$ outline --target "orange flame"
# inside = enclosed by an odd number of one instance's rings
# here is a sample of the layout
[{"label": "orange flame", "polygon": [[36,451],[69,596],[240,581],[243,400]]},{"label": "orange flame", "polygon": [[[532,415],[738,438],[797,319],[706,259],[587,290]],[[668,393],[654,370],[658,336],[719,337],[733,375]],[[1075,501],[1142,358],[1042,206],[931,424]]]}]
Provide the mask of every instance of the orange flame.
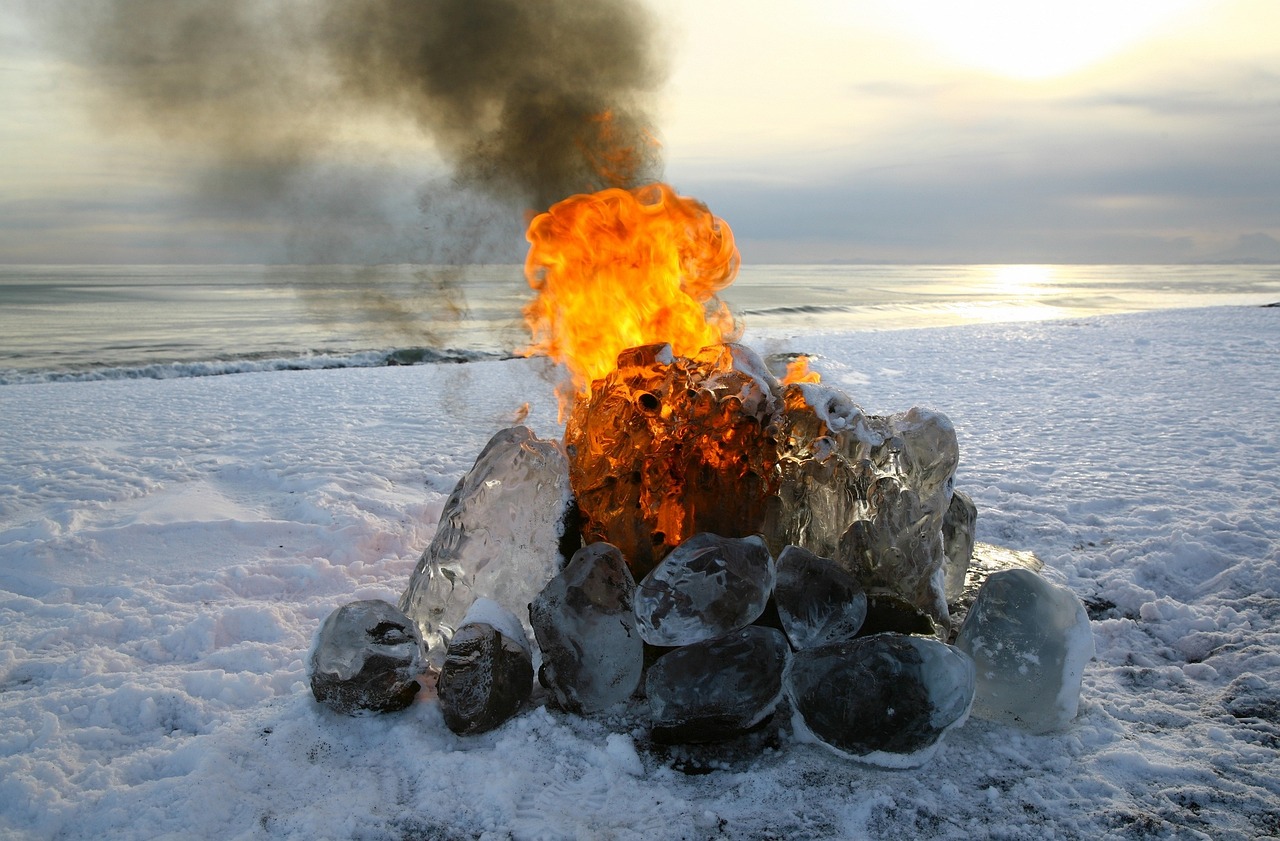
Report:
[{"label": "orange flame", "polygon": [[822,381],[819,373],[810,369],[808,356],[800,355],[787,364],[786,370],[781,381],[783,385],[795,383],[818,383]]},{"label": "orange flame", "polygon": [[592,382],[615,370],[618,353],[628,348],[662,342],[670,343],[677,355],[693,356],[702,347],[736,339],[737,328],[728,307],[714,296],[735,278],[740,260],[730,227],[695,199],[677,195],[670,186],[659,183],[631,190],[612,188],[567,198],[532,219],[526,232],[530,245],[525,267],[526,278],[538,295],[523,311],[533,339],[525,354],[543,353],[568,367],[573,390],[582,395],[589,394]]}]

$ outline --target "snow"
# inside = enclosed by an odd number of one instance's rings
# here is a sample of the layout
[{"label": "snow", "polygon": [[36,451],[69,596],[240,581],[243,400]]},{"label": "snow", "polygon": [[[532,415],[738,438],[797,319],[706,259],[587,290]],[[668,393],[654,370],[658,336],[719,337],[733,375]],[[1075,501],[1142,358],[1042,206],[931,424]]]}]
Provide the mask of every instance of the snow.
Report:
[{"label": "snow", "polygon": [[520,619],[509,609],[490,598],[477,598],[467,610],[459,624],[459,628],[474,624],[485,624],[497,631],[531,655],[532,648]]},{"label": "snow", "polygon": [[1280,344],[1280,309],[1222,307],[1055,321],[821,336],[747,335],[758,350],[814,353],[813,367],[872,414],[923,406],[947,413],[961,441],[957,483],[978,505],[977,539],[1037,553],[1051,579],[1072,589],[1089,606],[1097,654],[1085,671],[1079,716],[1065,731],[1035,735],[971,716],[922,770],[883,771],[843,760],[783,729],[782,743],[703,775],[683,775],[643,747],[643,734],[534,707],[491,733],[465,738],[449,733],[428,688],[405,713],[348,719],[314,703],[304,661],[319,623],[339,604],[359,599],[397,600],[434,529],[446,496],[489,438],[531,400],[529,422],[542,437],[558,435],[551,372],[541,360],[483,361],[460,365],[249,373],[217,377],[0,386],[0,836],[22,838],[665,838],[1260,838],[1280,836]]}]

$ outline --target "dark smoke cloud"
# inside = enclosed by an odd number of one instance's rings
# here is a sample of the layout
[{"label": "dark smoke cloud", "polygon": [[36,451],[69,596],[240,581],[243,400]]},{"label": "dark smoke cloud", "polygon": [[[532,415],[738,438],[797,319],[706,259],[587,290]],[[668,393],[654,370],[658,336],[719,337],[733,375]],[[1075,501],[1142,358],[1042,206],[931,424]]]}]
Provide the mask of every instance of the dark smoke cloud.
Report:
[{"label": "dark smoke cloud", "polygon": [[[656,158],[642,154],[654,148],[640,97],[654,87],[660,75],[650,55],[649,22],[637,3],[620,0],[533,2],[529,0],[358,0],[331,4],[324,17],[322,40],[346,93],[373,102],[407,107],[458,165],[458,174],[465,182],[480,184],[498,193],[512,191],[530,198],[533,207],[542,208],[570,193],[651,177]],[[638,154],[627,160],[626,149]]]},{"label": "dark smoke cloud", "polygon": [[664,75],[654,50],[650,17],[637,3],[622,0],[114,0],[68,0],[32,7],[51,26],[55,44],[94,78],[100,117],[122,128],[148,127],[173,142],[212,154],[226,171],[255,174],[243,183],[215,174],[209,180],[231,196],[273,193],[339,139],[345,128],[362,119],[409,119],[429,137],[451,165],[457,185],[539,210],[570,193],[647,181],[658,175],[659,164],[645,101]]},{"label": "dark smoke cloud", "polygon": [[[660,162],[645,102],[664,77],[646,11],[633,0],[27,0],[57,53],[82,69],[96,118],[109,130],[143,130],[163,137],[177,160],[193,162],[191,200],[201,218],[279,232],[279,248],[290,263],[419,263],[413,293],[376,271],[358,272],[332,288],[306,284],[296,290],[320,318],[360,319],[389,340],[448,346],[454,325],[467,321],[468,264],[520,262],[525,216],[573,193],[651,181],[660,175]],[[352,128],[372,124],[411,129],[430,139],[451,169],[447,177],[432,176],[425,161],[405,161],[405,143],[372,150],[366,137],[352,142]],[[406,191],[405,177],[422,180]]]}]

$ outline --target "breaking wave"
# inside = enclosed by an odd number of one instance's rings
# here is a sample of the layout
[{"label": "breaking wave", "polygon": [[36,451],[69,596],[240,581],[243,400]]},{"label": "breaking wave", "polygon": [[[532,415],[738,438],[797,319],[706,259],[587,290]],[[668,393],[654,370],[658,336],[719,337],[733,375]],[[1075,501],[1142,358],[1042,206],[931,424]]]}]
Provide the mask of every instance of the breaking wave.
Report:
[{"label": "breaking wave", "polygon": [[788,305],[782,306],[749,307],[742,309],[740,314],[744,316],[756,315],[818,314],[827,313],[848,313],[857,311],[860,307],[847,305]]},{"label": "breaking wave", "polygon": [[288,357],[262,356],[197,361],[162,363],[127,366],[31,371],[0,369],[0,385],[10,385],[57,382],[84,382],[113,380],[168,379],[260,372],[380,367],[474,362],[512,358],[510,354],[489,351],[433,348],[429,347],[406,347],[348,353],[315,353]]}]

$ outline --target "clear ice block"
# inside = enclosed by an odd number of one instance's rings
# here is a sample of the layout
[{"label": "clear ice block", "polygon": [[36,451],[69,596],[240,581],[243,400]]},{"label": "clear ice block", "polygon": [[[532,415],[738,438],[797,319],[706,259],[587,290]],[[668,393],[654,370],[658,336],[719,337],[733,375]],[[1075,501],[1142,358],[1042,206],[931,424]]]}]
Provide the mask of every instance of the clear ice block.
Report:
[{"label": "clear ice block", "polygon": [[561,545],[572,504],[566,459],[559,443],[539,439],[525,426],[515,426],[496,433],[477,458],[473,467],[460,479],[446,503],[435,536],[423,554],[399,603],[402,610],[417,623],[424,639],[431,647],[432,662],[438,666],[447,644],[474,599],[488,597],[523,615],[527,606],[564,564]]},{"label": "clear ice block", "polygon": [[943,545],[946,561],[944,569],[945,593],[948,604],[954,604],[963,594],[967,574],[972,559],[975,542],[977,510],[973,502],[967,494],[957,490],[953,494],[942,523]]},{"label": "clear ice block", "polygon": [[378,599],[351,602],[333,611],[320,626],[309,661],[312,691],[316,700],[341,713],[355,715],[365,712],[387,712],[403,709],[411,704],[420,688],[416,679],[424,670],[422,643],[415,624],[393,605]]},{"label": "clear ice block", "polygon": [[1034,732],[1045,732],[1066,727],[1077,713],[1084,667],[1094,654],[1094,643],[1087,613],[1076,594],[1027,569],[1009,569],[992,574],[981,587],[957,638],[955,645],[972,657],[977,667],[977,691],[973,712],[979,717],[1014,724]]},{"label": "clear ice block", "polygon": [[856,579],[832,560],[819,557],[801,547],[787,546],[777,560],[777,576],[773,597],[783,629],[794,648],[800,649],[849,640],[855,637],[867,616],[868,604],[866,594]]},{"label": "clear ice block", "polygon": [[689,538],[677,547],[637,585],[634,607],[639,631],[645,642],[658,646],[682,646],[725,635],[748,625],[763,613],[775,580],[775,561],[760,537],[729,538],[703,533]]},{"label": "clear ice block", "polygon": [[869,594],[878,590],[898,594],[935,620],[941,631],[949,627],[944,585],[942,523],[951,498],[959,451],[954,429],[946,415],[918,408],[886,417],[865,415],[842,391],[824,385],[803,383],[785,386],[782,396],[783,411],[777,424],[781,475],[778,497],[780,504],[764,533],[771,546],[793,544],[838,562],[856,576]]},{"label": "clear ice block", "polygon": [[552,579],[529,606],[529,615],[542,656],[540,679],[560,707],[573,712],[586,713],[596,712],[628,699],[640,684],[643,662],[643,643],[637,628],[633,606],[636,584],[620,552],[609,543],[593,543],[577,551],[564,571]]},{"label": "clear ice block", "polygon": [[648,670],[645,685],[653,720],[652,735],[655,741],[669,743],[691,743],[717,741],[745,733],[771,715],[782,696],[783,677],[789,654],[788,644],[782,634],[773,628],[750,626],[725,636],[676,649],[664,655]]},{"label": "clear ice block", "polygon": [[966,653],[932,638],[885,633],[795,652],[788,674],[788,691],[794,707],[797,732],[806,733],[838,754],[871,764],[900,768],[919,767],[932,757],[946,731],[965,722],[974,697],[974,665]]},{"label": "clear ice block", "polygon": [[473,735],[496,728],[514,715],[529,696],[532,690],[533,674],[531,649],[519,620],[515,615],[494,601],[481,598],[475,602],[464,617],[449,643],[437,683],[437,695],[446,727],[460,735]]}]

